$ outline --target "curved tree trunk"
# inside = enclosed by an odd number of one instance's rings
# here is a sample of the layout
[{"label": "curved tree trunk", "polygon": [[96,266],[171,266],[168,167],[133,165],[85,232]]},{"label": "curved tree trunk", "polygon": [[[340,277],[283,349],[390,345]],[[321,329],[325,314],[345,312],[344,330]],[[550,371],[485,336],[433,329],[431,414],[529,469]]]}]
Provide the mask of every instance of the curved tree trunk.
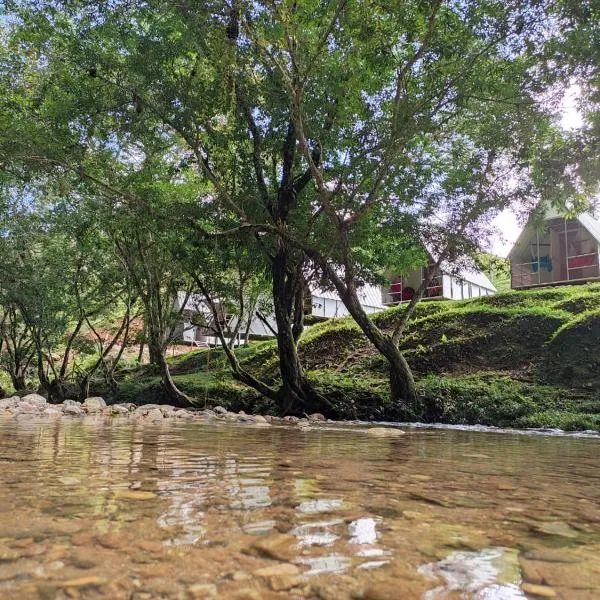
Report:
[{"label": "curved tree trunk", "polygon": [[169,366],[164,354],[164,346],[150,326],[148,329],[148,347],[150,354],[151,364],[154,364],[157,368],[161,377],[164,394],[169,403],[178,406],[185,407],[193,404],[193,399],[188,396],[177,387],[170,373]]},{"label": "curved tree trunk", "polygon": [[280,393],[280,408],[282,413],[302,414],[319,410],[324,410],[331,405],[329,401],[316,391],[304,373],[298,353],[297,344],[303,330],[303,296],[304,284],[301,264],[294,264],[289,255],[290,250],[280,238],[277,253],[273,260],[272,267],[274,313],[277,326],[277,340],[282,386]]},{"label": "curved tree trunk", "polygon": [[388,335],[381,331],[368,315],[362,306],[355,288],[343,284],[337,275],[328,269],[330,277],[334,283],[347,309],[368,339],[387,360],[389,364],[390,392],[392,401],[399,405],[402,410],[410,412],[414,418],[423,418],[423,408],[417,394],[413,375],[409,365],[399,349],[393,335]]}]

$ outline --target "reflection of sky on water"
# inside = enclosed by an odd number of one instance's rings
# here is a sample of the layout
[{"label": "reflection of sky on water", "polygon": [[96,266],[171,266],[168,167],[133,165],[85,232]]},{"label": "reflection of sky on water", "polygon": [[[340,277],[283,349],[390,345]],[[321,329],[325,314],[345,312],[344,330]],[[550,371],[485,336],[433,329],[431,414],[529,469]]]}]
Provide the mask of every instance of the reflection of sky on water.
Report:
[{"label": "reflection of sky on water", "polygon": [[341,537],[331,530],[344,524],[343,519],[334,519],[336,520],[312,522],[300,525],[293,529],[290,533],[299,538],[301,546],[307,547],[316,545],[320,546],[332,544]]},{"label": "reflection of sky on water", "polygon": [[349,557],[338,554],[331,554],[326,556],[312,557],[302,557],[297,560],[297,562],[304,565],[308,565],[310,568],[307,572],[303,573],[308,576],[316,575],[324,573],[339,573],[344,571],[352,565]]},{"label": "reflection of sky on water", "polygon": [[328,512],[343,507],[343,500],[339,499],[316,499],[302,502],[297,508],[298,511],[308,514],[324,512]]},{"label": "reflection of sky on water", "polygon": [[444,560],[422,566],[418,571],[422,574],[441,578],[445,580],[445,585],[436,588],[426,593],[424,600],[434,600],[438,598],[446,598],[449,592],[458,591],[466,591],[473,600],[522,600],[526,597],[520,589],[521,578],[517,551],[506,548],[489,548],[478,552],[458,551],[453,553]]},{"label": "reflection of sky on water", "polygon": [[376,529],[377,523],[376,519],[372,518],[359,518],[349,524],[348,528],[351,536],[350,543],[355,544],[374,544],[377,540],[378,537]]}]

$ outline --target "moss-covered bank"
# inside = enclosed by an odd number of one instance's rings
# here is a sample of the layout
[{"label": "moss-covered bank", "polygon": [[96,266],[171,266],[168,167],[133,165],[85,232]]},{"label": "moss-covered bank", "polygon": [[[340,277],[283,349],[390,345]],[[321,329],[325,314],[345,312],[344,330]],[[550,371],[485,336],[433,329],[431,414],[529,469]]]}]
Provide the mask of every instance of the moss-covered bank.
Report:
[{"label": "moss-covered bank", "polygon": [[[591,429],[600,430],[600,283],[507,293],[466,301],[423,302],[418,308],[402,346],[417,377],[419,390],[428,405],[428,420],[457,424],[478,424],[520,427],[557,427],[569,430]],[[309,377],[331,401],[334,409],[322,410],[332,418],[382,420],[413,420],[415,416],[403,412],[390,403],[385,363],[350,319],[339,319],[315,325],[306,330],[300,345],[300,352]],[[271,403],[231,378],[227,364],[220,350],[199,350],[171,360],[174,379],[187,394],[194,396],[200,405],[219,403],[232,410],[272,414],[277,410]],[[160,401],[160,379],[144,367],[122,373],[119,401]],[[250,370],[267,381],[276,382],[277,362],[274,341],[254,343],[237,351],[240,361]],[[404,308],[394,308],[373,316],[381,326],[390,327]]]}]

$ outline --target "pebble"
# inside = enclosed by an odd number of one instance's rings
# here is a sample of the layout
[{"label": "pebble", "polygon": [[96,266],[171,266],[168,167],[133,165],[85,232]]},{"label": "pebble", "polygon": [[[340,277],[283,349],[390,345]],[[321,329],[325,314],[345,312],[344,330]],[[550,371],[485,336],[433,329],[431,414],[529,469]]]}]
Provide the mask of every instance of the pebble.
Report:
[{"label": "pebble", "polygon": [[255,571],[254,572],[255,575],[263,577],[268,577],[286,575],[297,575],[300,573],[300,569],[295,565],[291,563],[281,563],[275,565],[262,568]]},{"label": "pebble", "polygon": [[288,561],[295,557],[297,553],[296,550],[297,539],[293,536],[284,534],[274,534],[258,540],[252,544],[252,549],[256,551],[260,555],[277,560]]},{"label": "pebble", "polygon": [[108,581],[106,579],[98,576],[86,576],[88,577],[83,577],[69,580],[59,583],[58,586],[67,588],[68,587],[86,587],[99,586],[104,584]]},{"label": "pebble", "polygon": [[156,494],[152,492],[140,490],[122,489],[118,489],[114,491],[114,497],[118,499],[143,500],[148,500],[156,498]]},{"label": "pebble", "polygon": [[546,586],[528,583],[523,583],[521,586],[522,591],[528,594],[539,597],[546,598],[552,598],[556,597],[556,593],[554,589],[550,587]]},{"label": "pebble", "polygon": [[217,595],[217,589],[216,585],[212,584],[195,584],[188,587],[187,590],[189,596],[195,600],[214,597]]}]

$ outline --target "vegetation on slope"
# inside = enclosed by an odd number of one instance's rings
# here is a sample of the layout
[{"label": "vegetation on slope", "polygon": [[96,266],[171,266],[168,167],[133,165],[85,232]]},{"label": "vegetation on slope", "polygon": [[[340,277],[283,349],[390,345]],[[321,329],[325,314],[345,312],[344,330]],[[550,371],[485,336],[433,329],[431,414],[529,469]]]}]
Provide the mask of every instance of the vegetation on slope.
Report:
[{"label": "vegetation on slope", "polygon": [[[569,430],[600,429],[600,284],[513,292],[461,302],[446,301],[421,303],[402,346],[416,374],[419,392],[427,407],[427,420],[457,424],[477,424],[519,427],[557,427]],[[300,354],[310,379],[332,406],[312,407],[333,418],[393,420],[414,420],[413,415],[401,411],[390,401],[385,362],[364,337],[351,319],[338,319],[314,325],[306,331],[300,345]],[[253,412],[276,412],[277,406],[231,378],[227,361],[219,349],[194,351],[171,360],[173,376],[179,387],[202,404],[222,404],[232,409]],[[123,373],[118,401],[160,401],[160,378],[142,368]],[[277,354],[274,340],[254,343],[237,351],[239,361],[268,381],[276,381]],[[381,327],[390,328],[404,308],[393,308],[374,316]]]}]

